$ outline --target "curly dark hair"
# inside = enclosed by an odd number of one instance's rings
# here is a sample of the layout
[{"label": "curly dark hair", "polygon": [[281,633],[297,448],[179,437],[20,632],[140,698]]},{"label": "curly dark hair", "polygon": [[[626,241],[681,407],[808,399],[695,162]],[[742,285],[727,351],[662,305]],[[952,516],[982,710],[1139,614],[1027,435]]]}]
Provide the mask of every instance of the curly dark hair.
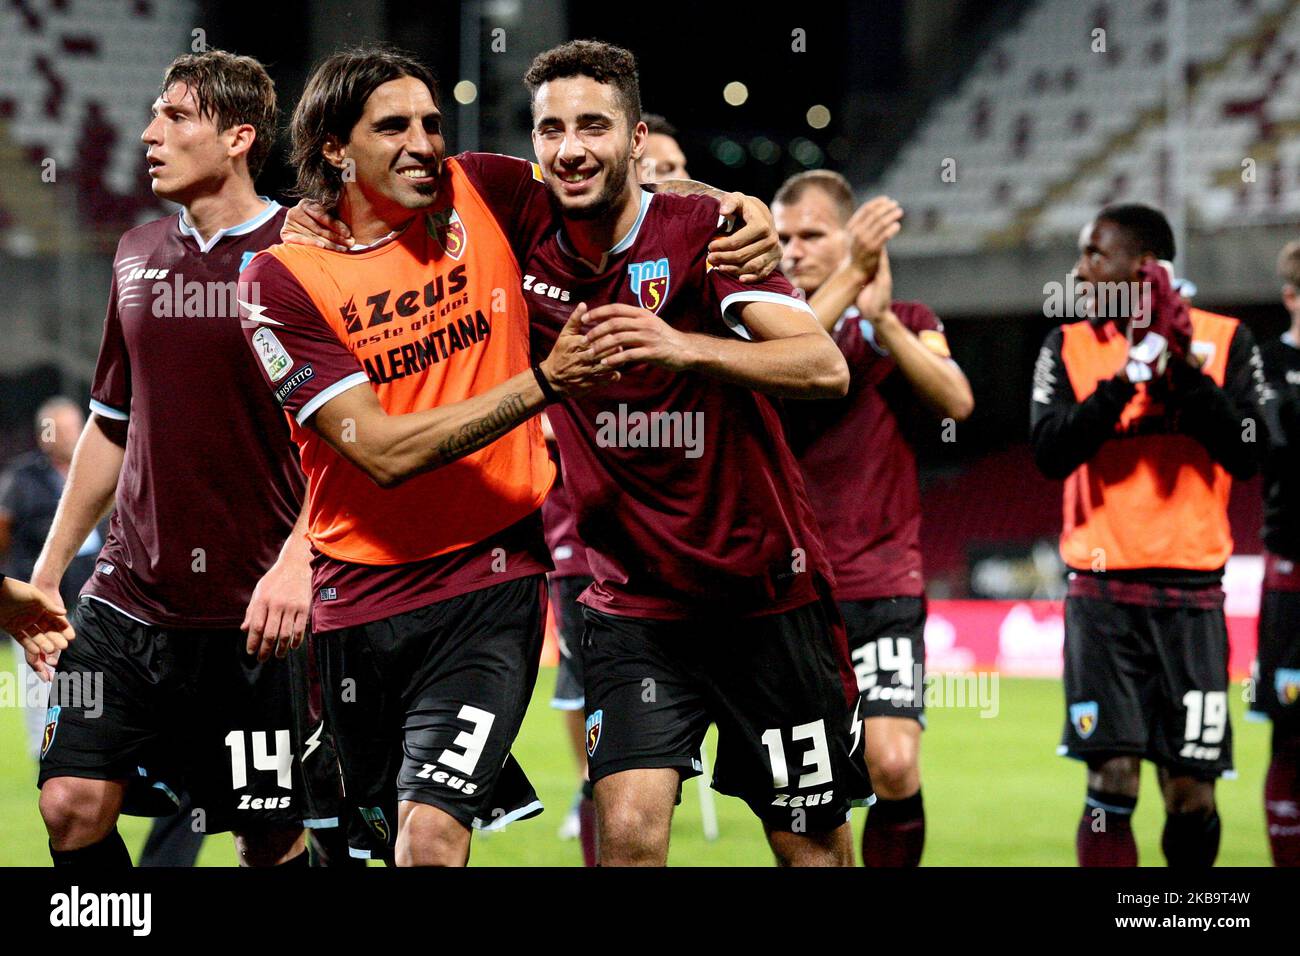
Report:
[{"label": "curly dark hair", "polygon": [[636,59],[630,51],[612,44],[595,40],[574,40],[544,51],[535,57],[524,77],[524,82],[533,98],[543,84],[552,80],[578,76],[587,76],[603,84],[612,84],[615,88],[631,129],[641,120],[641,104]]},{"label": "curly dark hair", "polygon": [[382,84],[407,76],[420,80],[427,86],[436,106],[438,102],[437,84],[432,70],[412,55],[390,46],[370,46],[345,50],[329,56],[313,70],[291,119],[291,161],[297,169],[296,194],[331,208],[336,206],[342,190],[342,171],[327,161],[322,151],[331,135],[343,144],[349,141],[352,130],[362,115],[369,96]]},{"label": "curly dark hair", "polygon": [[262,64],[253,58],[215,49],[177,56],[166,69],[161,89],[163,93],[175,83],[185,83],[193,94],[200,115],[209,117],[220,132],[244,124],[253,125],[255,138],[247,154],[248,171],[255,179],[269,155],[276,136],[277,102],[274,84]]}]

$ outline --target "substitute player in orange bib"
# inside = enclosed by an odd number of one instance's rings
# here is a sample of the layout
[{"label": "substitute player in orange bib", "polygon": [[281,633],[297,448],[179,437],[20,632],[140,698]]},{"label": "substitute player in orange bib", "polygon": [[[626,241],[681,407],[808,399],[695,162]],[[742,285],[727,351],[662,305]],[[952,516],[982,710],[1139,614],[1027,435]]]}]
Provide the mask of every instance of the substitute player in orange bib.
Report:
[{"label": "substitute player in orange bib", "polygon": [[423,64],[390,50],[334,54],[315,69],[292,120],[293,145],[302,193],[336,210],[358,244],[346,253],[300,245],[274,247],[252,261],[240,284],[245,331],[267,384],[289,415],[308,481],[310,538],[313,548],[314,624],[328,719],[336,736],[348,796],[358,808],[351,840],[354,855],[393,858],[400,865],[463,865],[468,860],[471,826],[492,827],[541,811],[541,804],[509,752],[535,684],[545,611],[544,574],[548,567],[538,510],[555,476],[535,415],[547,401],[615,380],[576,331],[586,307],[577,306],[550,356],[530,367],[528,325],[515,250],[542,224],[512,211],[512,197],[533,174],[529,166],[480,153],[445,160],[434,78]]},{"label": "substitute player in orange bib", "polygon": [[1088,763],[1087,800],[1075,837],[1078,861],[1083,866],[1136,866],[1137,848],[1129,822],[1137,801],[1141,759],[1156,763],[1167,813],[1161,847],[1170,866],[1209,867],[1216,858],[1221,834],[1213,781],[1232,769],[1232,738],[1227,705],[1227,634],[1220,577],[1233,545],[1226,511],[1232,480],[1253,476],[1264,441],[1258,410],[1266,400],[1258,351],[1249,330],[1233,318],[1189,308],[1172,289],[1170,271],[1158,262],[1175,257],[1173,233],[1161,212],[1143,205],[1120,205],[1103,208],[1083,233],[1077,269],[1089,318],[1050,331],[1036,363],[1031,404],[1031,437],[1037,464],[1047,477],[1065,480],[1060,551],[1070,573],[1065,610],[1066,720],[1060,752]]}]

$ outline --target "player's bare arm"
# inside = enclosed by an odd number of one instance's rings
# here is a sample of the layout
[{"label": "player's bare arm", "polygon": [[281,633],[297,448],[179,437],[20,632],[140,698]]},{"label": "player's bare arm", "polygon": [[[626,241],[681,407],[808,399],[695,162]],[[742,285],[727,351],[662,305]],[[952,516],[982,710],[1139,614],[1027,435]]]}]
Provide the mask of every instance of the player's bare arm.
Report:
[{"label": "player's bare arm", "polygon": [[747,302],[741,309],[741,318],[754,341],[742,341],[676,330],[650,311],[618,302],[592,309],[587,324],[596,326],[586,335],[597,357],[614,369],[643,361],[677,371],[694,371],[773,395],[794,398],[841,398],[848,390],[849,372],[840,350],[807,311],[769,302]]},{"label": "player's bare arm", "polygon": [[332,215],[330,210],[321,203],[304,199],[290,209],[281,232],[281,240],[286,243],[303,245],[343,252],[347,251],[356,243],[346,223]]},{"label": "player's bare arm", "polygon": [[[91,531],[112,507],[125,455],[124,445],[114,440],[120,430],[119,423],[103,421],[100,413],[94,413],[78,441],[64,489],[49,534],[33,569],[32,584],[46,594],[57,595],[63,574]],[[53,654],[66,647],[67,641],[61,635],[51,639]],[[49,679],[48,659],[32,666],[43,678]]]},{"label": "player's bare arm", "polygon": [[57,590],[50,596],[28,583],[6,577],[0,580],[0,629],[12,635],[23,648],[29,665],[48,680],[48,676],[41,667],[42,656],[55,654],[60,644],[65,648],[74,635],[66,617],[66,610],[59,599]]},{"label": "player's bare arm", "polygon": [[849,242],[849,250],[842,265],[821,284],[809,299],[809,303],[825,328],[831,330],[845,310],[853,305],[865,286],[873,280],[888,241],[895,237],[901,229],[903,210],[898,203],[886,196],[880,196],[867,201],[854,212],[845,227]]},{"label": "player's bare arm", "polygon": [[[542,409],[550,399],[532,370],[521,372],[478,396],[453,404],[402,415],[388,416],[371,388],[353,387],[330,400],[311,418],[311,426],[343,456],[366,472],[380,487],[394,487],[417,474],[447,465],[493,442]],[[548,357],[537,366],[552,392],[559,397],[578,394],[618,379],[618,372],[596,358],[581,331],[587,306],[578,304]]]},{"label": "player's bare arm", "polygon": [[956,362],[925,345],[915,333],[904,325],[890,307],[892,299],[892,275],[886,250],[882,247],[879,252],[875,276],[859,293],[856,303],[861,315],[872,323],[877,343],[893,357],[898,367],[923,403],[941,417],[963,421],[969,417],[974,407],[973,393],[966,377]]},{"label": "player's bare arm", "polygon": [[308,503],[305,499],[292,531],[286,540],[275,563],[259,581],[254,591],[240,629],[248,633],[247,652],[265,662],[272,656],[282,659],[303,643],[309,620],[312,588],[311,551],[307,538],[308,516]]}]

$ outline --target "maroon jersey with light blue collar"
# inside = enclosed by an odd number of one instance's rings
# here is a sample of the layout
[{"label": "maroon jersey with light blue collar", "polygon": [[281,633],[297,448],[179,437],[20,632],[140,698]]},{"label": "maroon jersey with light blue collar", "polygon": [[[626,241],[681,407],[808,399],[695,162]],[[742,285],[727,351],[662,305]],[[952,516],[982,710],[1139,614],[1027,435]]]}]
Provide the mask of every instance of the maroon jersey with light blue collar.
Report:
[{"label": "maroon jersey with light blue collar", "polygon": [[[579,536],[587,548],[594,583],[581,600],[609,614],[663,619],[774,614],[820,599],[816,578],[831,579],[816,521],[773,401],[760,393],[697,373],[677,373],[655,365],[624,368],[620,382],[551,407],[548,412],[564,463],[564,485],[573,496]],[[749,338],[738,313],[745,301],[772,301],[808,309],[782,275],[748,286],[706,265],[707,248],[721,224],[716,199],[643,192],[638,217],[630,232],[593,265],[578,258],[559,230],[549,234],[526,259],[524,286],[533,321],[535,358],[546,356],[573,308],[582,301],[592,308],[613,302],[642,306],[682,332]]]},{"label": "maroon jersey with light blue collar", "polygon": [[236,300],[238,274],[257,252],[276,243],[287,211],[272,202],[254,218],[202,240],[179,215],[163,218],[126,232],[118,244],[103,336],[91,390],[91,408],[98,416],[127,423],[126,449],[109,535],[82,593],[110,604],[135,619],[161,626],[203,628],[239,626],[256,584],[276,560],[300,510],[305,482],[283,413],[267,392],[245,342]]},{"label": "maroon jersey with light blue collar", "polygon": [[[832,334],[851,371],[848,395],[840,399],[785,403],[785,410],[791,444],[796,451],[836,576],[835,596],[839,600],[860,600],[925,594],[919,538],[921,515],[914,436],[926,410],[890,354],[876,343],[873,326],[852,307],[840,319]],[[946,357],[948,349],[941,322],[929,308],[918,302],[894,302],[891,310],[930,349]]]}]

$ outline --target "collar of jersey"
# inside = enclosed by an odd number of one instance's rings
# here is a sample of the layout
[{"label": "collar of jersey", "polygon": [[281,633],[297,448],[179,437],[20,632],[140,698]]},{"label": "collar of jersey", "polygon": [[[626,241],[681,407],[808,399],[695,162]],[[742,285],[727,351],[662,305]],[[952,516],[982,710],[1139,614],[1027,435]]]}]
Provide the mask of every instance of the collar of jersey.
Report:
[{"label": "collar of jersey", "polygon": [[427,211],[423,213],[417,213],[406,225],[387,234],[365,245],[354,245],[350,247],[342,254],[347,255],[362,255],[382,249],[403,237],[411,229],[418,223],[421,228],[426,228],[429,214]]},{"label": "collar of jersey", "polygon": [[1300,348],[1300,343],[1298,343],[1295,337],[1289,329],[1285,332],[1281,334],[1281,339],[1283,343],[1293,348]]},{"label": "collar of jersey", "polygon": [[631,248],[639,233],[654,195],[650,191],[642,190],[637,218],[627,233],[613,246],[602,254],[599,263],[591,263],[569,247],[562,228],[557,234],[557,241],[561,251],[591,268],[595,272],[599,273],[604,271],[610,257],[620,254]]},{"label": "collar of jersey", "polygon": [[209,252],[223,237],[247,234],[263,225],[272,218],[281,207],[278,203],[264,196],[257,197],[267,203],[267,207],[252,218],[235,226],[219,230],[205,243],[199,234],[186,222],[184,208],[179,212],[178,219],[180,232],[193,238],[198,245],[201,253]]},{"label": "collar of jersey", "polygon": [[849,305],[843,312],[833,327],[832,331],[838,331],[843,324],[847,321],[860,317],[860,313],[855,305]]}]

